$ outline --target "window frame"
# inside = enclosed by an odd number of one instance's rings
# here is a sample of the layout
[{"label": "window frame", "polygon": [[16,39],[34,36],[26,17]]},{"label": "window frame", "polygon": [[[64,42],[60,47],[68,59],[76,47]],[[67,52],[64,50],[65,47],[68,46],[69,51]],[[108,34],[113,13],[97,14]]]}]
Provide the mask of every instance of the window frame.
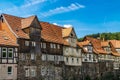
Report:
[{"label": "window frame", "polygon": [[25,46],[29,46],[30,42],[29,41],[25,41]]},{"label": "window frame", "polygon": [[[7,58],[7,48],[3,47],[2,50],[2,58]],[[6,52],[6,57],[3,57],[3,52]],[[3,51],[3,49],[6,49],[6,51]]]},{"label": "window frame", "polygon": [[[9,48],[8,49],[8,58],[14,58],[13,57],[13,48]],[[12,56],[10,57],[9,55],[10,53],[9,52],[11,52]],[[9,51],[11,49],[12,49],[12,51]]]},{"label": "window frame", "polygon": [[[9,66],[8,65],[7,70],[8,75],[12,75],[13,74],[13,70],[12,66]],[[10,67],[10,72],[9,70]]]}]

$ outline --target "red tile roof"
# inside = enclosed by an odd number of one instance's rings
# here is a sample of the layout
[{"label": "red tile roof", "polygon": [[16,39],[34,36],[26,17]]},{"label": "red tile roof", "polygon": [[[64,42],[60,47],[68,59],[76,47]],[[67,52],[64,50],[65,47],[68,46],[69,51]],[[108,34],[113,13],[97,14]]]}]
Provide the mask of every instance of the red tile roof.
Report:
[{"label": "red tile roof", "polygon": [[85,36],[84,41],[90,41],[93,46],[93,51],[98,54],[107,54],[106,50],[105,52],[101,45],[101,41],[97,39],[90,37],[86,37]]},{"label": "red tile roof", "polygon": [[29,27],[34,19],[35,19],[35,16],[30,16],[30,17],[22,19],[21,22],[22,29]]},{"label": "red tile roof", "polygon": [[23,18],[10,15],[6,14],[2,14],[5,19],[12,30],[15,34],[16,35],[18,35],[15,37],[22,38],[29,39],[28,33],[27,35],[25,32],[20,28],[22,28],[21,21]]},{"label": "red tile roof", "polygon": [[41,28],[42,26],[41,36],[45,41],[52,42],[56,43],[63,44],[65,43],[67,45],[65,42],[62,37],[62,32],[61,28],[55,25],[45,22],[40,22]]},{"label": "red tile roof", "polygon": [[109,40],[109,41],[113,46],[115,48],[120,48],[120,40]]},{"label": "red tile roof", "polygon": [[17,41],[15,41],[8,35],[10,34],[5,31],[0,31],[0,45],[6,45],[13,46],[17,46],[19,45],[15,42]]},{"label": "red tile roof", "polygon": [[68,27],[70,28],[63,28],[62,31],[62,36],[64,37],[68,37],[70,34],[72,30],[72,27]]}]

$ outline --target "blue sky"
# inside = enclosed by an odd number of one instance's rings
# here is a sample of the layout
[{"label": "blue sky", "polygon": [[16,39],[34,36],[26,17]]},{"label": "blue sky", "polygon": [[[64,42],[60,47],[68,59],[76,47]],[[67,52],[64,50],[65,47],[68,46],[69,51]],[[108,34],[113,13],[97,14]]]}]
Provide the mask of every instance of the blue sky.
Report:
[{"label": "blue sky", "polygon": [[37,15],[40,21],[44,21],[67,27],[72,26],[75,28],[76,33],[78,37],[82,37],[88,34],[98,33],[105,32],[119,32],[120,30],[120,0],[0,0],[0,13],[4,13],[11,14],[16,16],[27,17],[33,15]]}]

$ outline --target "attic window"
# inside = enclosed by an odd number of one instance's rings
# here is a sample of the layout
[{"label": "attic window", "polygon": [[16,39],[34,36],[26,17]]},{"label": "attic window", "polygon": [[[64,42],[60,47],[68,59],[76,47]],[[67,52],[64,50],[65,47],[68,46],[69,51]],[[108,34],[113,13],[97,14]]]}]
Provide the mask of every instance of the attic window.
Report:
[{"label": "attic window", "polygon": [[3,36],[4,40],[8,40],[10,39],[6,36]]},{"label": "attic window", "polygon": [[70,35],[73,36],[73,34]]},{"label": "attic window", "polygon": [[1,14],[0,19],[2,23],[3,21],[3,16]]}]

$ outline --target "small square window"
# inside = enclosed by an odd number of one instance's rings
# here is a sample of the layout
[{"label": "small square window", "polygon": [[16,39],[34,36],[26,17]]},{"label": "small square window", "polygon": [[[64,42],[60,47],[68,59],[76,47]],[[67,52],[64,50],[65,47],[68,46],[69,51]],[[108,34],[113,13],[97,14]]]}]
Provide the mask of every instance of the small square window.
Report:
[{"label": "small square window", "polygon": [[29,46],[29,41],[25,41],[25,46]]},{"label": "small square window", "polygon": [[11,75],[12,73],[12,67],[10,66],[8,66],[8,75]]}]

